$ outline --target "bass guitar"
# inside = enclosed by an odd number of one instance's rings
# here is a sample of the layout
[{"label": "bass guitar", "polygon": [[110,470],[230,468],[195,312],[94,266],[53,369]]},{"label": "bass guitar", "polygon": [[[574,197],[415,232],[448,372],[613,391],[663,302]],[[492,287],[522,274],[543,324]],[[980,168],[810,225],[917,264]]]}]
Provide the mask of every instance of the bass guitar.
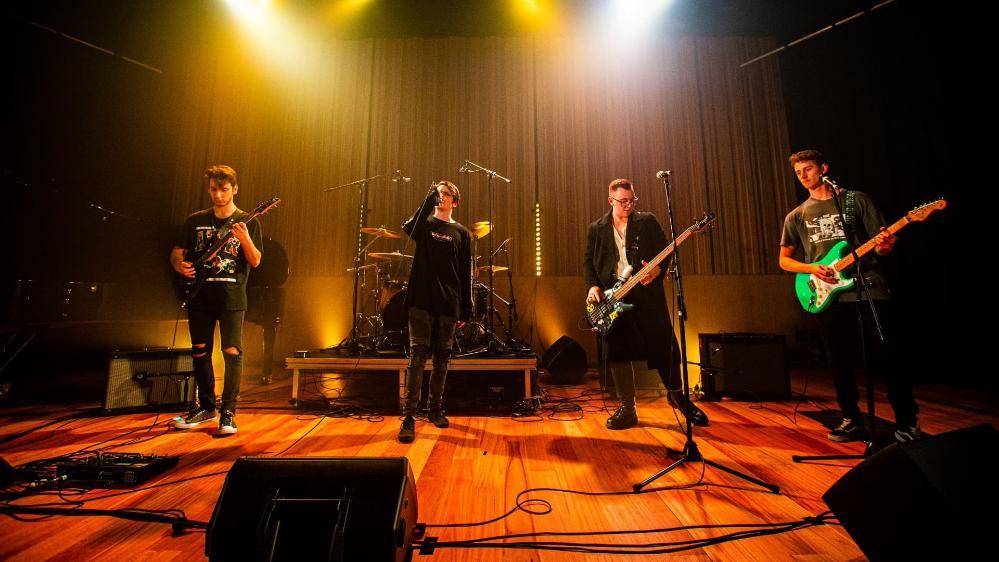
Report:
[{"label": "bass guitar", "polygon": [[646,275],[674,252],[675,248],[693,234],[703,231],[717,219],[712,212],[707,211],[702,218],[696,221],[641,269],[638,273],[630,276],[624,281],[619,281],[611,288],[604,291],[604,299],[597,303],[587,303],[586,310],[586,317],[591,329],[603,335],[608,333],[617,317],[622,313],[634,308],[633,304],[625,303],[621,301]]}]

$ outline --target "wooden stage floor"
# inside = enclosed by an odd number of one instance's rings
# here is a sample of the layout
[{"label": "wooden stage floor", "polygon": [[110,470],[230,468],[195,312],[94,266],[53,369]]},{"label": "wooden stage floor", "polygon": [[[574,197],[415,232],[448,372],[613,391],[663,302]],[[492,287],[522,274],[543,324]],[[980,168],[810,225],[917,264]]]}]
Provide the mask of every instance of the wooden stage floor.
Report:
[{"label": "wooden stage floor", "polygon": [[[0,409],[0,456],[14,466],[87,448],[180,456],[180,465],[135,492],[97,490],[81,495],[45,496],[17,501],[23,504],[86,500],[85,508],[182,509],[191,520],[209,520],[227,469],[241,455],[409,457],[417,480],[420,521],[430,524],[478,522],[493,519],[513,509],[518,493],[529,488],[553,488],[584,493],[626,492],[618,495],[585,495],[554,491],[535,491],[526,497],[548,500],[553,512],[539,516],[520,511],[483,526],[429,529],[428,534],[446,541],[510,534],[550,531],[588,532],[686,528],[668,533],[601,535],[536,539],[619,545],[676,542],[722,535],[738,529],[689,529],[693,526],[794,522],[827,511],[820,495],[857,461],[794,464],[791,454],[859,453],[860,445],[829,443],[826,428],[807,414],[835,407],[831,385],[818,374],[811,374],[807,401],[753,403],[728,400],[701,404],[710,417],[711,427],[695,430],[700,449],[707,458],[782,487],[778,496],[719,471],[691,463],[661,478],[645,494],[629,494],[632,485],[670,463],[685,441],[664,398],[650,394],[639,402],[640,426],[626,431],[608,431],[603,425],[613,402],[604,401],[591,378],[588,387],[549,387],[550,394],[583,406],[581,412],[562,406],[539,417],[518,419],[450,414],[452,426],[444,431],[418,421],[416,442],[408,446],[397,442],[398,415],[338,418],[288,407],[291,386],[286,378],[266,387],[244,384],[237,436],[214,439],[210,431],[169,431],[164,423],[170,415],[138,414],[80,417],[82,405],[8,406]],[[0,560],[190,560],[203,558],[204,532],[196,531],[174,538],[168,525],[99,517],[52,517],[27,523],[0,515]],[[864,557],[841,526],[823,525],[767,536],[743,539],[682,552],[679,556],[690,560],[856,560]],[[983,423],[999,424],[995,394],[919,384],[922,427],[932,434]],[[414,555],[414,560],[507,560],[511,561],[634,560],[633,556],[512,549],[441,549],[430,556]],[[796,392],[804,387],[806,373],[796,372],[792,383]],[[878,395],[881,417],[891,417],[883,394]],[[648,554],[637,559],[658,560],[664,556]]]}]

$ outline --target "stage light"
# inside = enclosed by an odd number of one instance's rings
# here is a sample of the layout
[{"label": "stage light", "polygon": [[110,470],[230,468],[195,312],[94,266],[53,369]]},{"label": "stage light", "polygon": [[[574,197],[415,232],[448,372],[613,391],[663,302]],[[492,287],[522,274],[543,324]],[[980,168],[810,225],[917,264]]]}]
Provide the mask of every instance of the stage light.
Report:
[{"label": "stage light", "polygon": [[673,0],[610,0],[602,9],[597,11],[590,27],[593,34],[600,38],[600,50],[611,60],[621,57],[631,57],[642,51]]},{"label": "stage light", "polygon": [[535,265],[535,274],[538,278],[542,275],[541,258],[542,247],[541,238],[541,214],[540,203],[536,202],[535,205],[535,230],[536,234],[535,245],[535,254],[536,258]]},{"label": "stage light", "polygon": [[327,12],[330,19],[337,23],[344,23],[354,17],[374,0],[340,0],[330,4]]},{"label": "stage light", "polygon": [[510,0],[511,8],[514,18],[520,28],[532,31],[550,30],[555,27],[555,11],[552,6],[552,0]]}]

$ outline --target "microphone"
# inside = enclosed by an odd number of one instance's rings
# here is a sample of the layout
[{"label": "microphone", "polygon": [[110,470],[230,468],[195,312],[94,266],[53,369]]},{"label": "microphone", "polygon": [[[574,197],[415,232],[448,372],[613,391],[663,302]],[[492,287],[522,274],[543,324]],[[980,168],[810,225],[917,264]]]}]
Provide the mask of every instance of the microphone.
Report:
[{"label": "microphone", "polygon": [[671,175],[671,171],[669,170],[661,170],[657,172],[656,177],[661,180],[662,179],[669,177]]},{"label": "microphone", "polygon": [[460,174],[461,173],[472,173],[473,171],[468,166],[469,163],[466,159],[459,169]]},{"label": "microphone", "polygon": [[405,182],[407,183],[411,181],[412,177],[406,177],[402,174],[401,170],[396,170],[393,174],[392,182]]}]

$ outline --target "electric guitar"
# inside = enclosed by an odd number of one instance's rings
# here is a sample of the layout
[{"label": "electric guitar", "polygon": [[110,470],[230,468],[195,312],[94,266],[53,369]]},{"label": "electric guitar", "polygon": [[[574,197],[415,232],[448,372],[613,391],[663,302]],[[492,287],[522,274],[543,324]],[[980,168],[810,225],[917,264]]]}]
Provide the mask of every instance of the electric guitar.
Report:
[{"label": "electric guitar", "polygon": [[633,304],[625,303],[621,301],[648,273],[673,253],[677,245],[681,244],[692,234],[704,231],[708,226],[715,222],[716,216],[708,210],[702,218],[696,221],[641,269],[637,274],[629,276],[626,281],[619,281],[611,288],[604,292],[604,299],[597,303],[586,303],[586,317],[591,329],[603,335],[608,333],[617,317],[622,313],[634,308]]},{"label": "electric guitar", "polygon": [[[847,242],[843,240],[834,245],[820,260],[814,263],[831,267],[835,270],[838,282],[829,284],[813,274],[803,273],[796,274],[795,283],[796,294],[801,305],[807,312],[818,313],[824,310],[834,302],[840,293],[854,287],[855,279],[843,273],[854,264],[855,260],[849,249]],[[939,200],[919,206],[888,227],[888,232],[894,234],[912,222],[921,222],[934,212],[946,208],[947,203],[943,198]],[[857,256],[861,258],[877,246],[876,236],[855,249]]]},{"label": "electric guitar", "polygon": [[187,308],[190,303],[197,295],[211,273],[209,265],[233,236],[232,227],[237,221],[246,223],[255,218],[265,214],[278,205],[281,200],[278,196],[261,203],[250,212],[237,218],[237,213],[233,213],[222,227],[217,230],[214,241],[193,263],[195,278],[182,277],[178,289],[178,296],[182,303],[182,308]]}]

